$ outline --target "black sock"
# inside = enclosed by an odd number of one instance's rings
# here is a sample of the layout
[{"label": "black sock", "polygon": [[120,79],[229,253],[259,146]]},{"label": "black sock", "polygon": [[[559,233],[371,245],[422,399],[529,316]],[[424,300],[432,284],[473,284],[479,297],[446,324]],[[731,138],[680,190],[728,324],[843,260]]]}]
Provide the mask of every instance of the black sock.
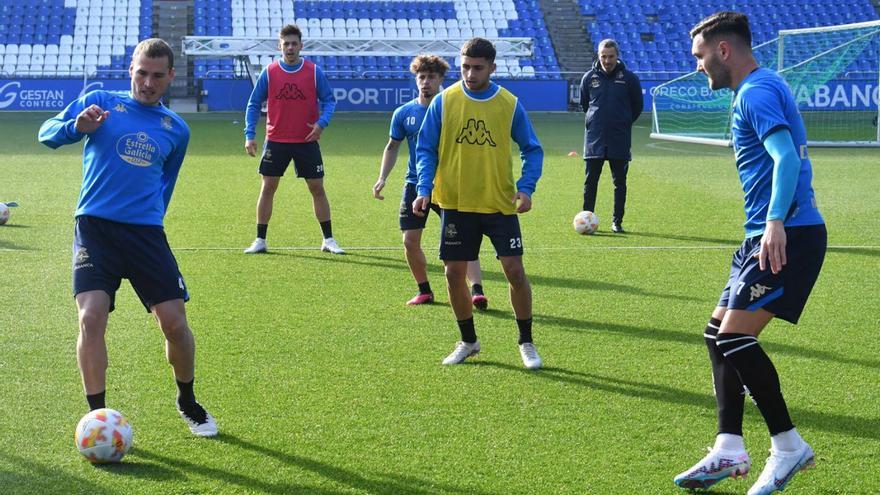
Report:
[{"label": "black sock", "polygon": [[257,237],[262,239],[266,239],[268,224],[257,224]]},{"label": "black sock", "polygon": [[477,340],[475,330],[473,317],[463,320],[457,320],[461,335],[461,341],[468,343],[475,343]]},{"label": "black sock", "polygon": [[105,400],[105,396],[106,390],[95,394],[90,395],[86,395],[86,399],[88,403],[91,412],[92,411],[98,409],[106,408]]},{"label": "black sock", "polygon": [[532,334],[532,317],[527,319],[518,319],[516,320],[519,330],[519,344],[529,343],[533,343]]},{"label": "black sock", "polygon": [[742,426],[744,406],[744,390],[738,374],[734,368],[724,357],[722,352],[716,344],[716,337],[722,321],[712,318],[705,329],[704,336],[712,366],[713,382],[717,407],[718,427],[718,433],[724,433],[742,436]]},{"label": "black sock", "polygon": [[726,360],[736,369],[741,381],[747,388],[764,418],[770,432],[771,436],[794,428],[786,405],[783,397],[777,372],[771,361],[758,342],[757,338],[750,335],[734,333],[722,333],[717,336],[717,345],[724,355]]},{"label": "black sock", "polygon": [[477,283],[476,283],[472,285],[472,295],[483,295],[483,288],[481,284]]},{"label": "black sock", "polygon": [[418,285],[419,293],[422,294],[431,294],[432,292],[430,285],[430,284],[427,280],[426,282],[420,283]]},{"label": "black sock", "polygon": [[185,411],[192,408],[196,402],[193,389],[194,379],[189,382],[183,382],[176,380],[178,391],[177,403],[180,408]]},{"label": "black sock", "polygon": [[320,222],[320,226],[322,231],[323,236],[325,239],[333,237],[332,233],[331,220],[327,220],[327,221]]}]

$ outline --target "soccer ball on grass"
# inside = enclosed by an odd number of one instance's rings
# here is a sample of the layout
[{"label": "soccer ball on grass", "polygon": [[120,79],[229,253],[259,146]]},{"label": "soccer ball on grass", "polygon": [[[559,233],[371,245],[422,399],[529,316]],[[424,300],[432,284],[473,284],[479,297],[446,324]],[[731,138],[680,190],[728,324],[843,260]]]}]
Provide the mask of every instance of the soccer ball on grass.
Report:
[{"label": "soccer ball on grass", "polygon": [[112,409],[104,408],[92,411],[85,415],[78,423],[75,434],[75,440],[76,446],[80,453],[93,463],[108,463],[119,462],[132,446],[132,429],[130,424],[121,413]]},{"label": "soccer ball on grass", "polygon": [[0,202],[0,225],[6,224],[9,219],[10,215],[10,210],[8,206],[4,203]]},{"label": "soccer ball on grass", "polygon": [[576,232],[583,235],[589,235],[594,233],[598,229],[599,223],[599,219],[597,215],[589,211],[582,211],[575,215],[573,222],[573,227]]}]

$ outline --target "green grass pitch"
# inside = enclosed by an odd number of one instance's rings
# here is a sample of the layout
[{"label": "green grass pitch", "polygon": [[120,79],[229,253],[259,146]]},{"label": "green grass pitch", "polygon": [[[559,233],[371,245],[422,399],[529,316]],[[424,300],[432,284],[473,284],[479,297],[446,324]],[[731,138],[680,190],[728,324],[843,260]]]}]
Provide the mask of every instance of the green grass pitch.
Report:
[{"label": "green grass pitch", "polygon": [[[0,114],[0,201],[19,201],[8,225],[0,228],[0,493],[27,494],[674,494],[673,476],[695,462],[712,442],[716,426],[709,365],[701,334],[727,275],[731,255],[742,240],[742,199],[731,150],[648,140],[647,117],[636,127],[624,235],[609,234],[613,185],[607,168],[599,186],[600,232],[584,237],[574,234],[570,222],[582,203],[583,161],[567,153],[582,150],[582,115],[533,115],[533,121],[547,155],[531,212],[521,217],[526,253],[523,260],[534,290],[534,333],[546,367],[534,373],[523,369],[516,346],[516,329],[503,275],[487,240],[481,257],[490,310],[474,317],[484,350],[479,358],[457,367],[439,365],[458,337],[437,255],[438,219],[430,219],[424,242],[438,305],[412,308],[403,304],[416,290],[403,256],[396,216],[407,154],[404,148],[381,203],[370,195],[388,133],[389,114],[337,115],[322,139],[335,236],[349,254],[340,257],[319,252],[320,234],[304,182],[289,177],[282,182],[269,232],[270,255],[246,256],[240,252],[253,240],[258,160],[244,154],[241,115],[191,116],[192,142],[166,220],[167,233],[193,297],[187,308],[197,344],[196,394],[217,418],[222,436],[208,440],[192,437],[174,409],[175,389],[159,329],[124,282],[109,327],[108,405],[125,413],[135,428],[134,448],[121,465],[93,467],[73,448],[74,427],[86,409],[75,358],[77,319],[70,288],[72,217],[81,179],[81,145],[53,151],[36,143],[36,132],[46,114]],[[776,365],[795,424],[817,452],[817,468],[796,476],[786,494],[880,494],[880,345],[876,336],[880,323],[880,162],[877,150],[817,149],[812,150],[816,194],[828,225],[830,247],[822,274],[798,327],[774,321],[761,339]],[[745,436],[754,465],[748,482],[723,481],[713,493],[744,493],[763,467],[770,441],[757,409],[747,400]]]}]

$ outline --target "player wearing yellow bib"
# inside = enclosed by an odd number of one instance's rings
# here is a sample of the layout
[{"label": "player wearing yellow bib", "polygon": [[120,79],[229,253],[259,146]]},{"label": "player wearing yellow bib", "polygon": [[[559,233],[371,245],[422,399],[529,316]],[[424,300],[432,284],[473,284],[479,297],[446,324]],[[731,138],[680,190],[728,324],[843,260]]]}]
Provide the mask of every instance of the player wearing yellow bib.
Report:
[{"label": "player wearing yellow bib", "polygon": [[[414,215],[422,216],[432,201],[442,209],[440,257],[444,262],[450,301],[461,333],[461,340],[442,364],[457,364],[480,352],[466,279],[467,261],[477,260],[483,235],[490,237],[509,284],[510,297],[519,329],[519,348],[524,365],[530,369],[540,368],[541,361],[532,340],[532,301],[531,290],[522,262],[523,245],[517,214],[531,210],[531,198],[542,169],[543,151],[524,109],[515,96],[489,79],[495,68],[495,49],[490,41],[474,37],[463,45],[461,51],[461,67],[462,81],[451,86],[432,100],[419,133],[417,148],[417,196],[412,206]],[[522,159],[521,177],[514,183],[510,145],[517,142]]]}]

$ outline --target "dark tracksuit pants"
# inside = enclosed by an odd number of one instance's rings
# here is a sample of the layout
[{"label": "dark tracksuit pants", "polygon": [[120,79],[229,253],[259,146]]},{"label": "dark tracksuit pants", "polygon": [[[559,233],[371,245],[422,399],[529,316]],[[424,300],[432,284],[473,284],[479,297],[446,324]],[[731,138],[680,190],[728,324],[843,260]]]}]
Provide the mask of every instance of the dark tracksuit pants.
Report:
[{"label": "dark tracksuit pants", "polygon": [[[614,205],[612,222],[621,224],[624,216],[627,190],[626,179],[628,169],[629,161],[620,159],[607,159],[610,166],[614,188]],[[584,195],[583,210],[595,212],[595,206],[599,179],[606,158],[591,158],[585,159],[586,165],[586,177],[584,185]]]}]

